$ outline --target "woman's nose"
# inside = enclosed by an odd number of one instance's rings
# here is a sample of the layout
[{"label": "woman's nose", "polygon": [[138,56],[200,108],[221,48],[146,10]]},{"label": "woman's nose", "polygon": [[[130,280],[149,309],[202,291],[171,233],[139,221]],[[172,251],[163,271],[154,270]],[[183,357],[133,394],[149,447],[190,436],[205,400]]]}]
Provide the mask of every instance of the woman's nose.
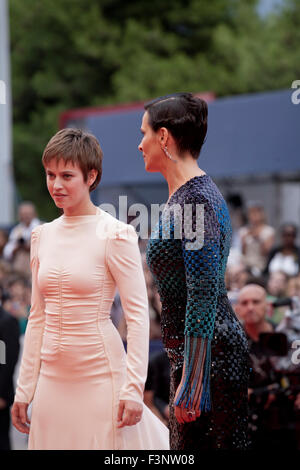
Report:
[{"label": "woman's nose", "polygon": [[138,146],[139,151],[143,152],[142,151],[142,147],[141,142]]},{"label": "woman's nose", "polygon": [[54,189],[58,189],[63,187],[63,186],[60,181],[59,179],[55,179],[53,186]]}]

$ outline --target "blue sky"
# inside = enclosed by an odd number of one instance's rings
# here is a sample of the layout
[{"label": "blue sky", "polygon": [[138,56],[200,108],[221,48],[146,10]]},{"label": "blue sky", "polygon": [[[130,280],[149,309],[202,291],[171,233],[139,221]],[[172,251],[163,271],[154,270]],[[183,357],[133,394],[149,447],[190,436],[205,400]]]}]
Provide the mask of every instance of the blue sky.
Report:
[{"label": "blue sky", "polygon": [[260,0],[260,2],[258,8],[259,13],[263,16],[267,15],[269,13],[275,8],[279,5],[282,5],[284,2],[284,0]]}]

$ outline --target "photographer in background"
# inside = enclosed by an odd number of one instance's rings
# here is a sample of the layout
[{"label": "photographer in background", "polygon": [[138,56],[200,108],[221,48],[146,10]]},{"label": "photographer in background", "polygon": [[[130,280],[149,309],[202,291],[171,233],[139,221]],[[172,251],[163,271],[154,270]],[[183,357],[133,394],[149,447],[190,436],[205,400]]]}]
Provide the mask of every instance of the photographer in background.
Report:
[{"label": "photographer in background", "polygon": [[[275,327],[266,315],[270,306],[266,298],[266,291],[262,286],[254,284],[247,284],[239,293],[235,310],[244,327],[248,340],[251,364],[251,371],[249,387],[249,431],[252,442],[252,446],[254,450],[273,448],[278,445],[287,449],[297,449],[295,426],[295,412],[293,396],[288,396],[283,386],[284,373],[275,369],[272,360],[273,356],[281,356],[287,353],[287,337],[282,333],[275,333]],[[269,353],[268,348],[273,341],[273,346],[277,340],[278,351],[274,350]]]},{"label": "photographer in background", "polygon": [[18,215],[19,223],[11,231],[7,242],[3,250],[3,258],[11,263],[14,270],[30,276],[30,244],[31,232],[36,226],[41,224],[41,221],[37,218],[34,204],[29,201],[25,201],[18,206]]}]

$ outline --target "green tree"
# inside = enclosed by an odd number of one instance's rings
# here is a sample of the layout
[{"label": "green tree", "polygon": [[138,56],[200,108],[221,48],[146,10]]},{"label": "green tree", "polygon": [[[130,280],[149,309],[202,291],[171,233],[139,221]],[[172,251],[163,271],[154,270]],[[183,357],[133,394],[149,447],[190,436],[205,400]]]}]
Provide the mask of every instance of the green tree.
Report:
[{"label": "green tree", "polygon": [[19,194],[22,199],[30,199],[37,203],[40,216],[45,219],[50,219],[58,215],[55,206],[49,202],[41,160],[42,151],[48,140],[58,129],[59,114],[66,109],[150,99],[158,95],[187,90],[194,92],[213,91],[219,96],[268,90],[290,87],[292,81],[300,77],[299,43],[300,29],[300,6],[298,0],[286,0],[282,7],[263,19],[257,13],[257,0],[117,0],[42,0],[10,0],[12,79],[14,132],[14,171]]}]

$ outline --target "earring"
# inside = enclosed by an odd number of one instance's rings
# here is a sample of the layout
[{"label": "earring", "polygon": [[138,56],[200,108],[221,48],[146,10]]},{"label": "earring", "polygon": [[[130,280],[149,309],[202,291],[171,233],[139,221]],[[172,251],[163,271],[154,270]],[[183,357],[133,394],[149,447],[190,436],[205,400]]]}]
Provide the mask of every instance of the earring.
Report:
[{"label": "earring", "polygon": [[167,148],[167,146],[166,144],[163,150],[165,154],[168,158],[174,162],[178,163],[177,162],[177,160],[173,159],[173,158],[169,152]]}]

